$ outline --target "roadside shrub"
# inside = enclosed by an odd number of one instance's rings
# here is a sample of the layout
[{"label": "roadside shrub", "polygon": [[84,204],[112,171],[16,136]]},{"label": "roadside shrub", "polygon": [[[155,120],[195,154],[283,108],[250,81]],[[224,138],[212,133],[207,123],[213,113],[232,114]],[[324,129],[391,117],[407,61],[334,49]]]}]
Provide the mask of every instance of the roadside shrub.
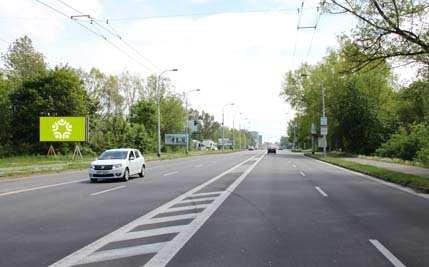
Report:
[{"label": "roadside shrub", "polygon": [[428,155],[429,135],[429,126],[422,124],[413,124],[409,129],[401,128],[398,133],[392,135],[390,139],[386,143],[382,144],[380,148],[376,150],[376,155],[384,157],[399,158],[405,160],[418,160],[423,162],[427,160]]}]

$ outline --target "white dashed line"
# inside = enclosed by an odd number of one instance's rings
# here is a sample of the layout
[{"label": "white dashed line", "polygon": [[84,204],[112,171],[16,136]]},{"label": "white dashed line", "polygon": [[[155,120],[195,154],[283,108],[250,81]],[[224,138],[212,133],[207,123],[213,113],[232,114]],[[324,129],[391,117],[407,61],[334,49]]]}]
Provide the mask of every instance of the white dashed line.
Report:
[{"label": "white dashed line", "polygon": [[291,165],[295,168],[298,167],[294,164]]},{"label": "white dashed line", "polygon": [[195,168],[199,168],[203,166],[203,164],[199,164],[195,166]]},{"label": "white dashed line", "polygon": [[127,187],[125,186],[118,186],[116,187],[115,187],[105,190],[97,192],[91,194],[89,195],[94,196],[102,194],[108,192],[113,191]]},{"label": "white dashed line", "polygon": [[59,183],[48,185],[33,187],[23,189],[12,191],[7,192],[3,193],[0,194],[0,197],[3,196],[11,195],[20,193],[32,191],[48,188],[64,185],[81,182],[83,181],[87,181],[89,179],[79,179],[81,180],[76,180],[68,182]]},{"label": "white dashed line", "polygon": [[407,265],[405,265],[397,258],[385,247],[377,240],[373,239],[370,239],[369,242],[376,247],[378,251],[382,253],[395,267],[404,267]]},{"label": "white dashed line", "polygon": [[163,176],[169,176],[180,173],[178,171],[174,171],[172,172],[163,174]]},{"label": "white dashed line", "polygon": [[300,171],[301,176],[305,177],[307,175],[302,171]]},{"label": "white dashed line", "polygon": [[329,196],[320,188],[321,187],[315,186],[315,187],[316,189],[322,196],[327,197]]}]

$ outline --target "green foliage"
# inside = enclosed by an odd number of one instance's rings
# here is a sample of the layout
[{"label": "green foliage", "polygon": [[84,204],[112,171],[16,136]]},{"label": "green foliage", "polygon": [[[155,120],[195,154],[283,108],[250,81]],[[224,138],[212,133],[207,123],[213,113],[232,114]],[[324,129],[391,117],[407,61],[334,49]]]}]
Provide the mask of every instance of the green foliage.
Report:
[{"label": "green foliage", "polygon": [[7,52],[3,57],[4,62],[6,70],[8,76],[16,80],[20,81],[24,79],[28,79],[34,76],[42,74],[46,71],[46,64],[43,55],[35,50],[33,46],[32,42],[30,38],[26,36],[18,39],[12,44]]},{"label": "green foliage", "polygon": [[395,158],[399,158],[405,160],[419,160],[423,162],[427,162],[428,157],[429,137],[429,126],[422,124],[415,124],[411,125],[409,129],[401,128],[398,133],[392,135],[391,138],[378,149],[377,148],[376,154],[380,156]]},{"label": "green foliage", "polygon": [[66,67],[62,67],[51,70],[27,80],[25,80],[10,94],[10,99],[13,109],[13,127],[10,128],[15,149],[18,153],[28,151],[37,152],[41,147],[38,142],[39,116],[84,116],[88,114],[88,97],[78,76],[73,70]]}]

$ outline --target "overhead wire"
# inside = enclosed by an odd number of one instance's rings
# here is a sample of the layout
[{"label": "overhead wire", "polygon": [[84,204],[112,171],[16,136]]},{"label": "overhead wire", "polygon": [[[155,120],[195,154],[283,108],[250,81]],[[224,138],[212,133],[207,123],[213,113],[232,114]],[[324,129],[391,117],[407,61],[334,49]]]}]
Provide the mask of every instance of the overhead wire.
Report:
[{"label": "overhead wire", "polygon": [[117,50],[139,65],[148,70],[153,71],[140,61],[135,58],[126,51],[111,41],[104,35],[92,29],[86,25],[78,21],[72,17],[68,15],[62,11],[40,0],[33,0],[35,1],[49,9],[71,20],[87,30],[88,31],[107,42]]},{"label": "overhead wire", "polygon": [[[159,67],[155,65],[152,61],[145,56],[137,49],[124,39],[119,32],[112,27],[109,23],[109,19],[105,21],[106,26],[102,23],[99,22],[99,20],[94,18],[93,16],[89,15],[90,23],[93,24],[93,23],[100,28],[116,38],[126,46],[140,57],[151,65],[151,68],[156,71],[159,71]],[[85,13],[75,8],[62,0],[56,0],[61,3],[65,6],[71,9],[81,15],[85,15]]]}]

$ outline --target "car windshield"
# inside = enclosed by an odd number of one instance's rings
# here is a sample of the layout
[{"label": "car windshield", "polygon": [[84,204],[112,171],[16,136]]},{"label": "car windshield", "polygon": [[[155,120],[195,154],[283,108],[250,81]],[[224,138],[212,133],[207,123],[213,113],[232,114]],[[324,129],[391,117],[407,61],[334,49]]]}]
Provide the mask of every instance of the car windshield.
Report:
[{"label": "car windshield", "polygon": [[105,151],[100,155],[99,160],[119,159],[126,159],[127,153],[127,151]]}]

